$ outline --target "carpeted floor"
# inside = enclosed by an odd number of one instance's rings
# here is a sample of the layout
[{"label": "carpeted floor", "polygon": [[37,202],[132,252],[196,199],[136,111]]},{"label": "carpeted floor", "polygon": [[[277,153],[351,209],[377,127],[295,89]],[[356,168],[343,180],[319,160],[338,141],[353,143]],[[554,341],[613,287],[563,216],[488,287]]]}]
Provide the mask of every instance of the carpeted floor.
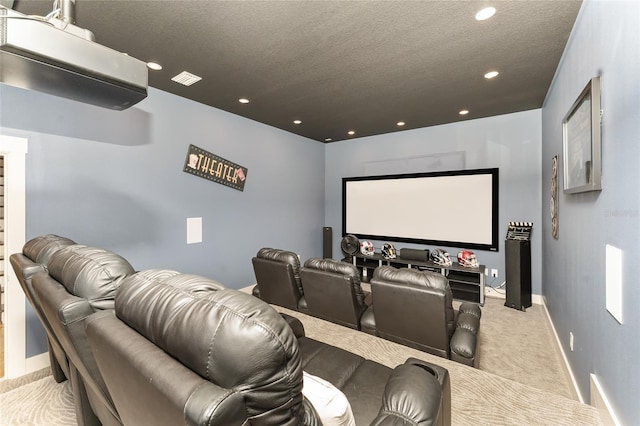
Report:
[{"label": "carpeted floor", "polygon": [[[281,308],[277,309],[300,318],[304,325],[307,336],[332,344],[392,367],[402,363],[409,357],[420,358],[443,366],[450,371],[452,392],[452,425],[601,425],[597,410],[576,400],[543,307],[537,304],[523,312],[504,307],[504,300],[487,298],[483,313],[479,342],[479,370],[469,367],[308,316]],[[0,382],[0,426],[40,425],[55,426],[76,424],[69,383],[56,384],[46,369],[26,377]]]},{"label": "carpeted floor", "polygon": [[[533,384],[548,390],[540,389],[530,384],[528,378],[537,375],[535,368],[538,364],[527,366],[512,378],[507,378],[409,348],[360,332],[333,324],[296,312],[277,307],[275,309],[297,317],[303,322],[307,336],[340,347],[391,367],[401,364],[409,357],[414,357],[438,364],[448,369],[451,377],[452,409],[452,425],[601,425],[599,414],[595,408],[563,395],[569,385],[559,383],[565,373],[552,364],[546,365],[546,369],[555,371],[544,374],[545,378]],[[536,310],[517,311],[503,306],[504,301],[494,299],[484,304],[480,340],[487,334],[492,334],[492,326],[485,330],[485,320],[491,321],[493,309],[507,312],[495,312],[496,316],[506,315],[506,319],[515,314],[526,315]],[[552,349],[556,344],[550,333],[539,333],[535,338],[542,340],[531,347],[546,352]],[[523,356],[528,347],[516,344],[509,356],[516,357]],[[486,364],[496,366],[501,361],[497,359]],[[545,328],[544,323],[533,328]],[[490,357],[495,356],[490,352],[484,355]],[[528,340],[519,335],[518,339]]]},{"label": "carpeted floor", "polygon": [[46,368],[18,378],[0,382],[0,426],[72,426],[77,424],[73,402],[73,396],[70,384],[68,381],[58,385],[51,375],[50,369]]},{"label": "carpeted floor", "polygon": [[478,354],[479,366],[481,370],[543,390],[576,400],[579,400],[558,346],[544,306],[535,304],[523,311],[505,307],[503,299],[486,297],[481,324]]}]

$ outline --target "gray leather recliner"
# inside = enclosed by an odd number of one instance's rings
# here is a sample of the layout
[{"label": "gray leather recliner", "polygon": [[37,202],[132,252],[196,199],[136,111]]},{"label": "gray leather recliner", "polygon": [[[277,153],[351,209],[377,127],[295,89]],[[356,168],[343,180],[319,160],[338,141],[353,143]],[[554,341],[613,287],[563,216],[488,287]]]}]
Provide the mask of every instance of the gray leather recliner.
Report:
[{"label": "gray leather recliner", "polygon": [[109,251],[83,245],[70,245],[57,251],[50,257],[47,267],[48,272],[37,273],[32,278],[33,289],[43,312],[69,359],[70,379],[73,390],[77,418],[80,425],[118,425],[122,424],[109,393],[100,374],[85,334],[85,321],[96,312],[113,309],[116,290],[125,277],[134,273],[133,267],[122,257]]},{"label": "gray leather recliner", "polygon": [[311,258],[306,261],[300,272],[300,277],[307,306],[308,314],[348,327],[360,330],[362,314],[370,307],[366,300],[369,293],[362,290],[359,272],[355,266],[341,261],[330,259]]},{"label": "gray leather recliner", "polygon": [[51,255],[61,248],[75,244],[75,242],[67,238],[52,234],[48,234],[31,239],[24,245],[22,253],[15,253],[10,256],[10,262],[26,297],[33,308],[44,328],[47,335],[48,350],[52,374],[56,382],[60,383],[66,380],[70,375],[67,357],[62,347],[45,316],[38,300],[36,299],[32,284],[32,278],[37,272],[46,272],[46,266]]},{"label": "gray leather recliner", "polygon": [[100,312],[87,320],[86,333],[100,370],[125,425],[173,426],[177,424],[234,426],[239,425],[320,425],[317,413],[303,395],[303,370],[324,378],[343,390],[349,399],[358,425],[450,424],[450,387],[447,369],[411,358],[407,363],[392,369],[332,346],[304,337],[304,329],[299,321],[291,316],[285,318],[265,302],[239,291],[221,288],[207,278],[172,273],[150,276],[144,271],[125,278],[116,296],[115,312]]},{"label": "gray leather recliner", "polygon": [[375,269],[371,280],[372,300],[373,309],[367,311],[362,321],[375,329],[377,335],[383,338],[471,366],[476,366],[477,335],[480,327],[481,308],[475,303],[465,302],[460,305],[457,316],[452,304],[453,296],[446,277],[437,273],[407,268],[399,269],[389,266],[381,266]]},{"label": "gray leather recliner", "polygon": [[300,261],[297,255],[293,252],[285,250],[272,248],[261,248],[256,256],[252,258],[252,262],[257,283],[252,292],[254,296],[258,297],[268,303],[284,307],[293,310],[306,312],[307,308],[306,301],[300,278]]}]

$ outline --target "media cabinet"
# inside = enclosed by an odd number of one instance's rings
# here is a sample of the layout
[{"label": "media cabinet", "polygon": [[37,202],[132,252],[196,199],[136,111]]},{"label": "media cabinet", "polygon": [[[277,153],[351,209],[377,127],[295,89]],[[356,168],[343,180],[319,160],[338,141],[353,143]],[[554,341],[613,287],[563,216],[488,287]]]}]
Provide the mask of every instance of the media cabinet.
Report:
[{"label": "media cabinet", "polygon": [[398,258],[392,259],[385,259],[381,254],[365,255],[358,253],[349,258],[344,258],[343,261],[347,262],[351,262],[357,267],[360,272],[362,282],[368,282],[373,274],[373,270],[379,266],[388,265],[398,268],[403,268],[405,267],[431,271],[445,275],[449,280],[454,299],[464,301],[468,301],[478,303],[482,306],[484,305],[485,291],[485,277],[486,265],[480,265],[476,268],[464,267],[455,262],[450,266],[441,266],[429,261],[422,261]]}]

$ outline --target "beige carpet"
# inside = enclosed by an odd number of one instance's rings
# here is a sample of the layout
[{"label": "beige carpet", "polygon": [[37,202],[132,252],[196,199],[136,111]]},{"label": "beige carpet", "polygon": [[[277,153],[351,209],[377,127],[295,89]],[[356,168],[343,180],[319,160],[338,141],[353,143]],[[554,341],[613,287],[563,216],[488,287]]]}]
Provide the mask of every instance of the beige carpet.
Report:
[{"label": "beige carpet", "polygon": [[[419,358],[442,366],[448,369],[451,379],[452,407],[452,425],[601,425],[599,414],[595,408],[553,392],[546,391],[506,378],[419,351],[360,332],[333,324],[296,312],[281,308],[276,309],[297,317],[303,322],[307,336],[340,347],[391,367],[401,364],[409,357]],[[499,303],[485,304],[481,329],[485,324],[484,311],[489,311],[496,307],[506,310],[511,310],[503,306],[497,306]],[[517,374],[526,384],[528,375],[536,375],[535,370],[526,369]],[[545,351],[555,343],[547,339]],[[511,356],[520,356],[520,352],[513,352]],[[523,313],[513,310],[517,313],[525,315],[530,312]]]},{"label": "beige carpet", "polygon": [[0,426],[72,426],[77,425],[73,402],[73,395],[69,381],[57,385],[48,368],[18,378],[0,382]]},{"label": "beige carpet", "polygon": [[[479,362],[481,369],[476,369],[305,315],[282,308],[277,309],[300,318],[309,337],[332,344],[392,367],[402,363],[409,357],[415,357],[444,366],[450,372],[452,392],[452,425],[601,425],[596,409],[575,400],[543,307],[536,305],[524,312],[504,307],[501,300],[488,298],[484,308],[480,334]],[[68,383],[56,384],[46,369],[25,377],[0,382],[0,426],[40,425],[57,426],[76,424],[71,391]]]},{"label": "beige carpet", "polygon": [[535,304],[524,312],[515,309],[504,307],[504,299],[486,297],[481,324],[478,354],[479,368],[484,371],[546,391],[577,400],[579,400],[571,381],[570,376],[556,342],[555,336],[544,306]]}]

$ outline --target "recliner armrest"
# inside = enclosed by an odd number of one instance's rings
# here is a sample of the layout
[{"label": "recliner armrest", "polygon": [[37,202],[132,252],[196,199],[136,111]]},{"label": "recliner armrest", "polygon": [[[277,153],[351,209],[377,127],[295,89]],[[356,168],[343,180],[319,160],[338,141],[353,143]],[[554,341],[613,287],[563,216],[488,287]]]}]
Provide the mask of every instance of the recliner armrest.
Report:
[{"label": "recliner armrest", "polygon": [[458,309],[459,313],[465,313],[475,315],[479,320],[481,316],[481,309],[479,305],[474,303],[464,302],[463,302]]},{"label": "recliner armrest", "polygon": [[461,303],[456,322],[456,329],[450,340],[450,358],[457,362],[474,367],[476,366],[477,335],[479,331],[480,325],[481,309],[477,304],[469,303]]},{"label": "recliner armrest", "polygon": [[371,424],[373,426],[401,424],[407,424],[407,419],[413,424],[450,425],[451,421],[450,404],[450,386],[448,370],[422,360],[410,358],[403,364],[395,368],[388,380],[383,396],[382,406],[378,415]]},{"label": "recliner armrest", "polygon": [[459,313],[456,321],[456,329],[461,329],[459,328],[467,329],[475,335],[477,335],[479,331],[480,325],[480,320],[476,315],[469,313],[463,312]]},{"label": "recliner armrest", "polygon": [[363,313],[360,320],[361,326],[361,331],[365,332],[372,335],[377,335],[376,327],[376,323],[374,309],[371,305]]},{"label": "recliner armrest", "polygon": [[451,359],[466,365],[475,366],[477,342],[477,335],[468,329],[459,327],[458,327],[454,333],[450,341]]},{"label": "recliner armrest", "polygon": [[304,327],[301,321],[297,318],[290,315],[283,313],[279,313],[285,321],[286,321],[293,331],[296,338],[305,337],[305,332]]}]

